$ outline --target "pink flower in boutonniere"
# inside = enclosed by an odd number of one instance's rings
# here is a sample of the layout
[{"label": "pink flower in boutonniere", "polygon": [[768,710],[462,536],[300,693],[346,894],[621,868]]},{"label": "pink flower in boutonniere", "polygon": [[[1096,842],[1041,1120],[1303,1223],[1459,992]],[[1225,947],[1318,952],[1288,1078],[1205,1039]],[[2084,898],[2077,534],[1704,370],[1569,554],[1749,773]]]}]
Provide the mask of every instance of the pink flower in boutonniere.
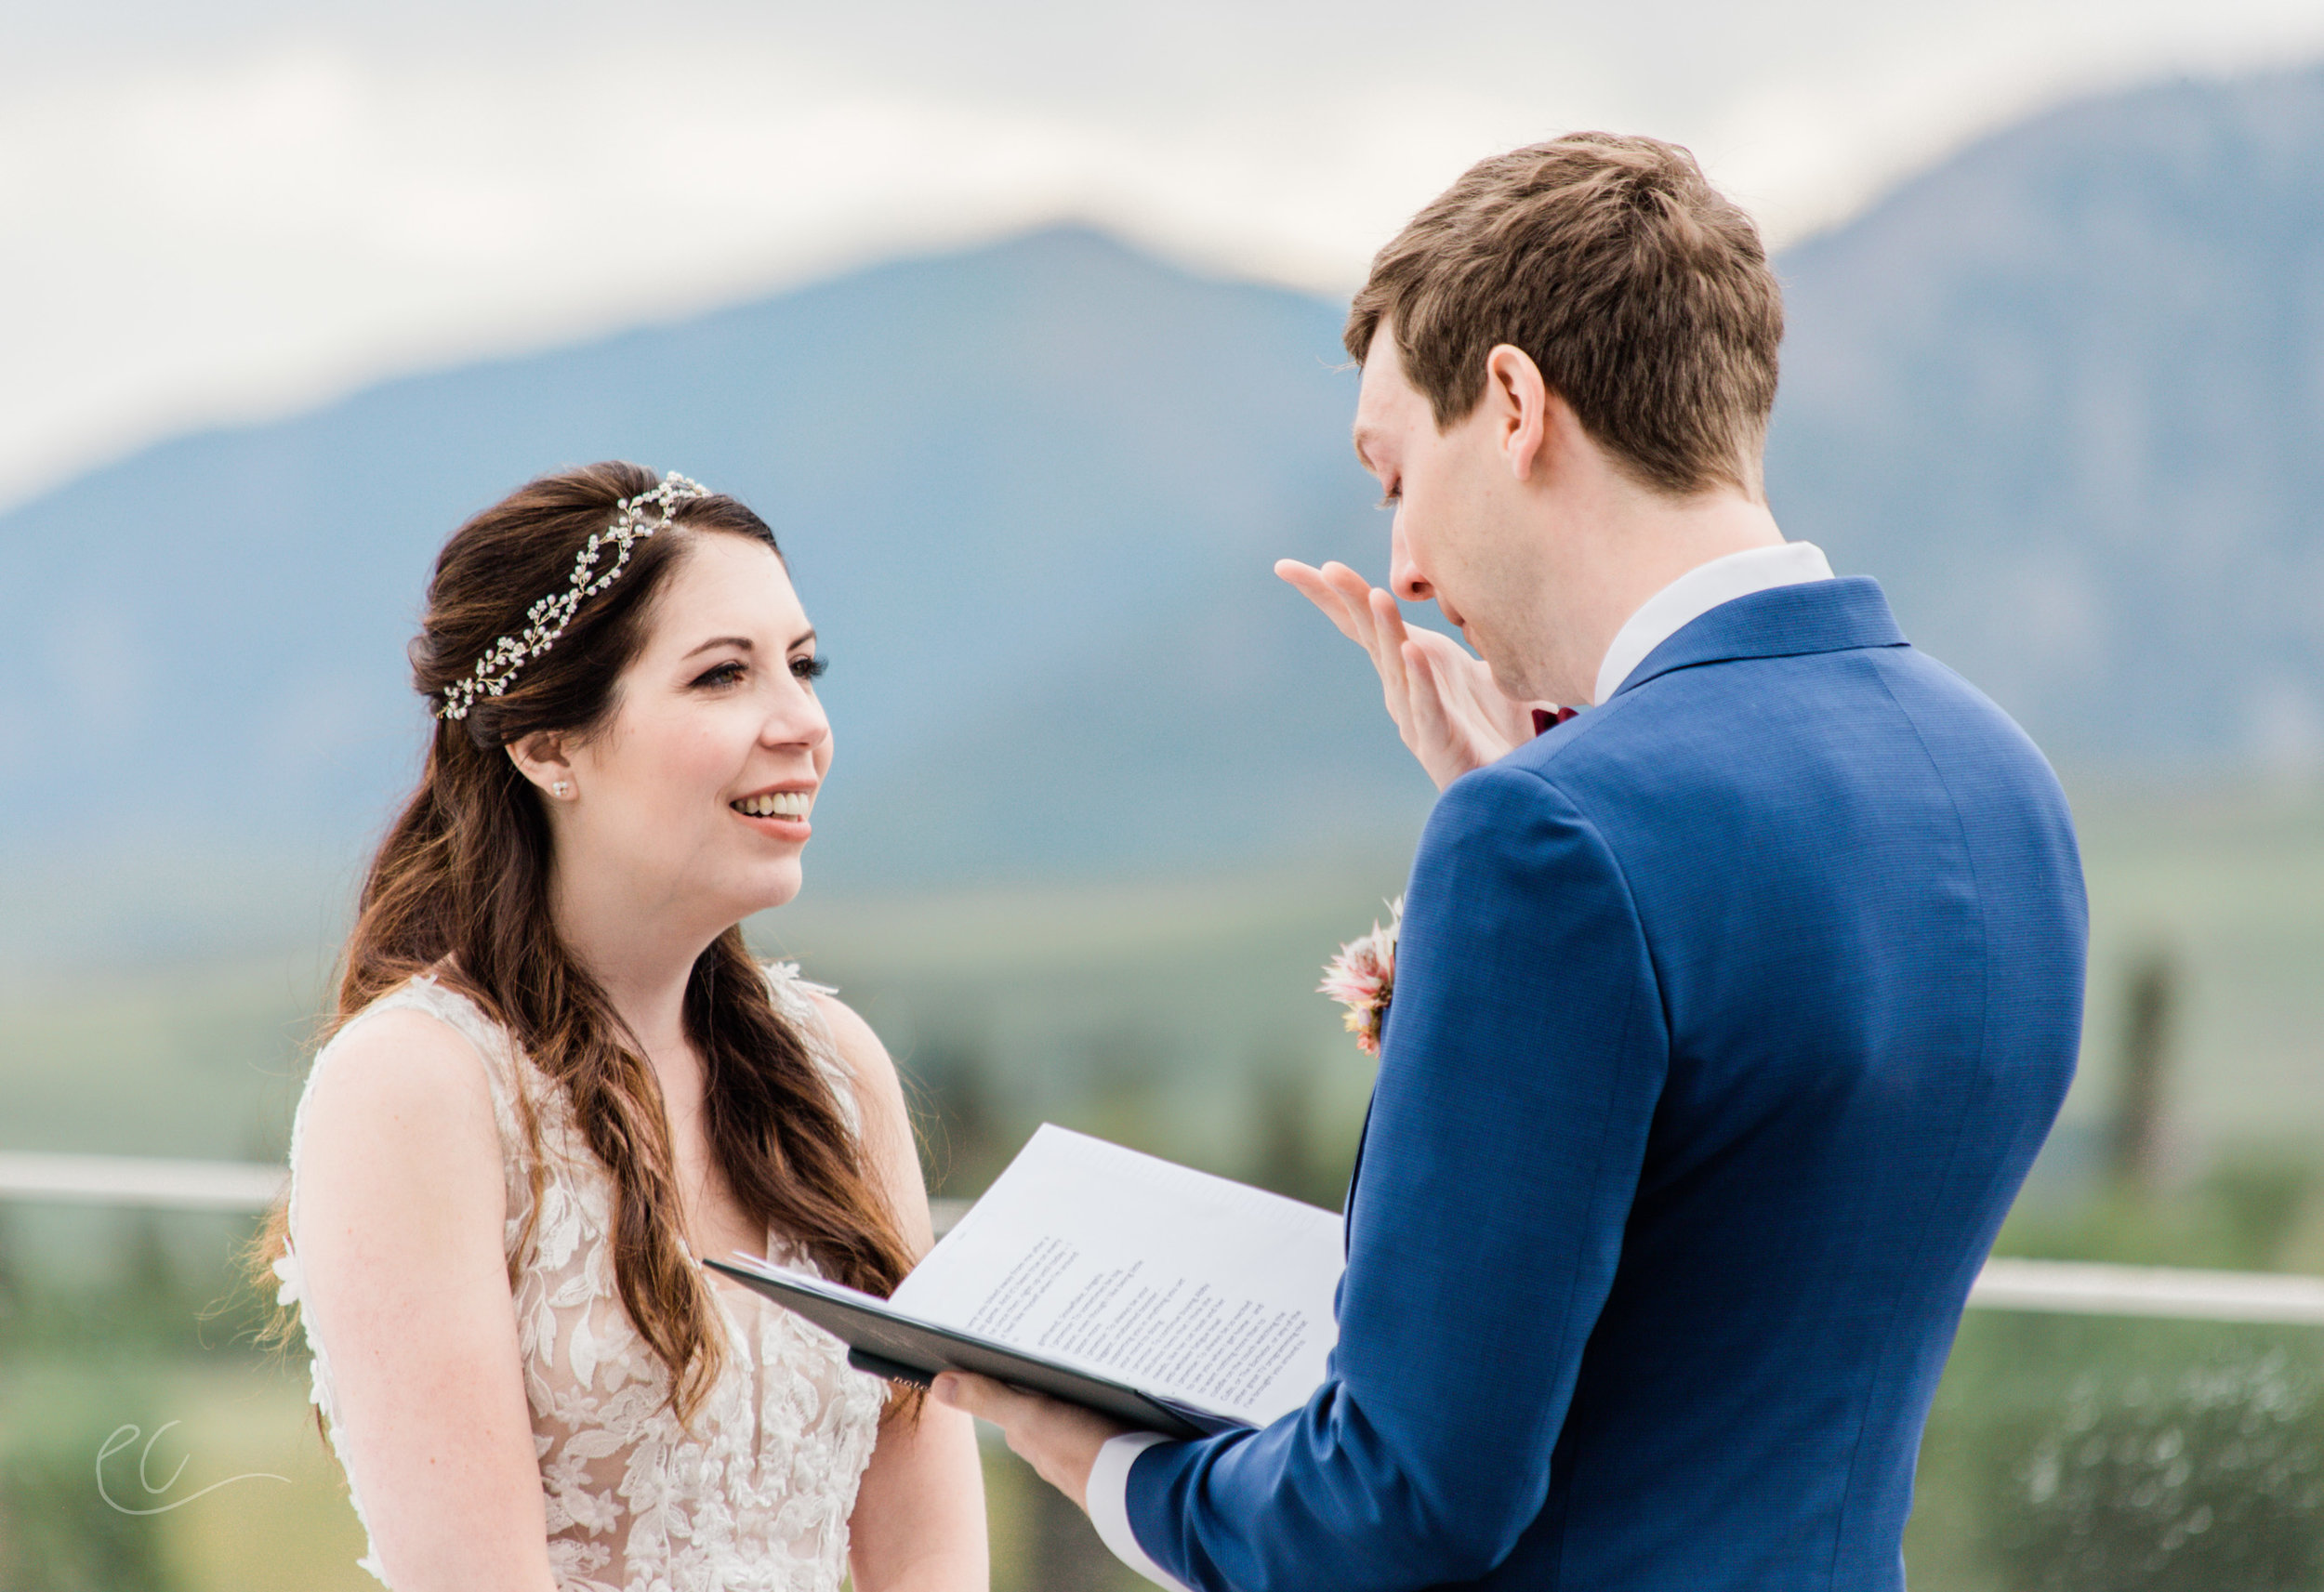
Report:
[{"label": "pink flower in boutonniere", "polygon": [[1348,1007],[1343,1022],[1365,1054],[1377,1059],[1386,1014],[1393,995],[1395,955],[1403,903],[1401,896],[1388,904],[1390,918],[1384,928],[1376,921],[1370,933],[1345,944],[1327,965],[1317,991]]}]

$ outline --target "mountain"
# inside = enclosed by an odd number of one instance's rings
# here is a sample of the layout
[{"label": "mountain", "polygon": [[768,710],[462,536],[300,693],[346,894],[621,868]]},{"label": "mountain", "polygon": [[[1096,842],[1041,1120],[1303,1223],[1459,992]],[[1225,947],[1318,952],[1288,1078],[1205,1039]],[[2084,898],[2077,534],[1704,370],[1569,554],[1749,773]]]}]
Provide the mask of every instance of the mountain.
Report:
[{"label": "mountain", "polygon": [[1345,440],[1353,396],[1334,306],[1285,291],[1187,275],[1086,230],[1062,228],[957,256],[894,263],[784,296],[567,350],[392,382],[289,421],[184,438],[136,455],[1,518],[0,669],[14,685],[0,711],[0,815],[12,839],[101,849],[130,835],[148,849],[276,835],[347,851],[376,829],[414,770],[427,725],[402,661],[430,556],[457,521],[534,473],[605,456],[681,470],[751,502],[774,524],[835,666],[824,684],[839,753],[816,845],[819,878],[857,885],[1214,861],[1333,835],[1409,829],[1431,793],[1387,728],[1363,659],[1269,571],[1277,556],[1381,559],[1387,530]]},{"label": "mountain", "polygon": [[2069,106],[1985,140],[1781,260],[1790,326],[1769,464],[1771,499],[1789,533],[1823,543],[1842,566],[1883,579],[1914,641],[1956,665],[2017,715],[2053,758],[2073,766],[2192,771],[2324,761],[2324,69],[2220,83],[2172,83]]},{"label": "mountain", "polygon": [[[995,877],[1211,868],[1411,831],[1432,793],[1393,738],[1363,660],[1267,571],[1282,554],[1382,568],[1387,531],[1344,440],[1355,386],[1338,348],[1340,308],[1293,292],[1189,274],[1089,230],[1066,227],[955,255],[895,262],[764,301],[559,350],[392,381],[291,419],[168,441],[0,517],[0,868],[108,898],[125,876],[158,904],[172,872],[214,882],[295,850],[348,864],[410,779],[427,725],[402,663],[429,556],[455,523],[532,474],[609,455],[683,471],[751,501],[775,526],[836,666],[825,683],[840,752],[812,859],[821,887],[857,889]],[[1780,260],[1792,324],[1769,463],[1770,495],[1786,528],[1887,584],[1908,635],[1992,692],[2069,770],[2231,770],[2313,761],[2324,747],[2324,70],[2223,83],[2166,85],[2065,108],[1977,143]]]}]

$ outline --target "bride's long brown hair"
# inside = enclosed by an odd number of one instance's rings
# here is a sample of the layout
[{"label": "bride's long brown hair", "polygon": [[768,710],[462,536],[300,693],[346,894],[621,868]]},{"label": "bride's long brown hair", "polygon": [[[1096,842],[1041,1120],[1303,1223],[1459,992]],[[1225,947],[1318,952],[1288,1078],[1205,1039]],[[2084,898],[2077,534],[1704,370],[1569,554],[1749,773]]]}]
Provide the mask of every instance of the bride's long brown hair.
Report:
[{"label": "bride's long brown hair", "polygon": [[[580,1133],[611,1178],[614,1279],[630,1321],[669,1374],[671,1405],[688,1421],[720,1372],[723,1338],[706,1281],[686,1258],[671,1138],[656,1075],[600,986],[557,935],[548,911],[552,842],[539,795],[511,763],[507,744],[540,730],[591,734],[613,714],[618,678],[642,646],[657,594],[696,535],[732,533],[780,551],[768,525],[736,499],[714,494],[680,504],[670,531],[636,542],[627,569],[607,591],[585,600],[549,651],[526,662],[501,696],[478,696],[465,718],[436,720],[421,780],[371,863],[345,951],[332,1031],[404,980],[430,970],[498,1020],[570,1103]],[[746,1216],[798,1243],[829,1277],[884,1296],[911,1267],[908,1250],[825,1074],[774,1004],[737,926],[722,934],[695,961],[683,1000],[686,1033],[705,1061],[705,1125],[712,1155]],[[420,633],[409,648],[416,689],[434,703],[504,636],[521,631],[531,604],[565,587],[582,546],[614,521],[618,502],[654,488],[657,478],[636,465],[607,462],[535,480],[459,527],[438,556]],[[253,1254],[257,1276],[287,1249],[287,1209],[278,1204]],[[519,1090],[536,1211],[545,1176],[539,1122]],[[533,1238],[529,1225],[511,1261],[511,1282]]]}]

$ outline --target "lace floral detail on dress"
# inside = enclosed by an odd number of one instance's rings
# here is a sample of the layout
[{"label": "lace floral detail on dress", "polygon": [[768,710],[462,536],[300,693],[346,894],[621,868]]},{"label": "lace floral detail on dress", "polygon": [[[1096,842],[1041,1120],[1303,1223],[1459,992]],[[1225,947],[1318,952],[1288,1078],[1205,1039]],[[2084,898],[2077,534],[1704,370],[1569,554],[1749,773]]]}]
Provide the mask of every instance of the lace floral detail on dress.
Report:
[{"label": "lace floral detail on dress", "polygon": [[[839,1341],[743,1288],[712,1282],[728,1337],[727,1362],[686,1431],[667,1404],[668,1373],[633,1328],[618,1296],[610,1246],[612,1183],[582,1138],[565,1098],[469,1000],[424,977],[382,995],[340,1032],[391,1008],[424,1010],[465,1035],[484,1062],[502,1148],[507,1203],[503,1250],[511,1259],[520,1347],[547,1508],[549,1559],[560,1592],[837,1592],[847,1573],[848,1521],[876,1437],[887,1385],[849,1368]],[[851,1128],[860,1131],[852,1082],[794,965],[773,964],[767,972],[778,1007],[824,1070]],[[302,1316],[312,1360],[312,1389],[363,1520],[362,1454],[339,1423],[326,1348]],[[534,1196],[518,1107],[522,1088],[537,1114],[545,1167],[529,1256],[516,1256]],[[295,1253],[276,1263],[284,1303],[297,1303],[303,1282]],[[302,1100],[292,1136],[291,1223],[296,1230]],[[812,1270],[812,1261],[771,1231],[767,1255]],[[337,1038],[318,1057],[307,1089],[331,1058]],[[359,1562],[385,1582],[374,1550]]]}]

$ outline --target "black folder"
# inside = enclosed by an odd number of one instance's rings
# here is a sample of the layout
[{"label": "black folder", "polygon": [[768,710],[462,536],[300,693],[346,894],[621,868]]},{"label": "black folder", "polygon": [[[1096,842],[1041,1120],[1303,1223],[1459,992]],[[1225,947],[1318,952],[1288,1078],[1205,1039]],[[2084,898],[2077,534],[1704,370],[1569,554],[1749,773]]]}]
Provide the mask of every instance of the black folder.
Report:
[{"label": "black folder", "polygon": [[1184,1440],[1243,1427],[1248,1423],[1149,1393],[1023,1350],[896,1312],[884,1300],[796,1273],[706,1259],[702,1263],[786,1307],[850,1345],[849,1362],[861,1371],[923,1387],[946,1369],[984,1375],[1094,1410],[1137,1428]]}]

